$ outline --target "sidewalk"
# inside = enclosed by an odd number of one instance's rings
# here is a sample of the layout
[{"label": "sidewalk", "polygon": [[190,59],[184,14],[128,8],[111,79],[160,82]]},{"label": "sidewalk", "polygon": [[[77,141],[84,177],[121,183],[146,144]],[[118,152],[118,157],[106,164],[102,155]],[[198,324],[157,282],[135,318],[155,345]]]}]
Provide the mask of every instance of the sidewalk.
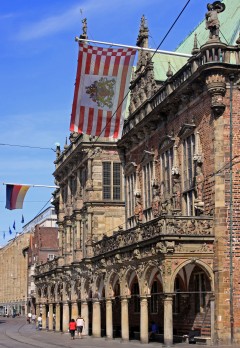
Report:
[{"label": "sidewalk", "polygon": [[[163,347],[163,343],[153,342],[147,344],[143,344],[137,340],[133,340],[126,342],[122,342],[121,339],[117,339],[109,340],[105,338],[94,338],[87,336],[85,336],[81,339],[77,337],[72,341],[68,333],[58,333],[54,331],[41,330],[37,330],[35,324],[29,324],[26,322],[26,318],[0,318],[1,323],[0,328],[1,337],[4,333],[7,338],[14,340],[14,347],[17,347],[16,341],[21,345],[24,343],[33,347],[52,348],[61,347],[74,347],[95,348],[93,347],[102,348],[122,347],[137,348],[143,347],[150,348]],[[173,347],[180,348],[189,348],[192,346],[187,343],[178,343],[173,345]],[[203,345],[195,344],[193,348],[203,348]],[[219,347],[224,348],[230,346],[224,345],[226,346],[211,346],[214,347]],[[239,345],[234,346],[239,348]]]}]

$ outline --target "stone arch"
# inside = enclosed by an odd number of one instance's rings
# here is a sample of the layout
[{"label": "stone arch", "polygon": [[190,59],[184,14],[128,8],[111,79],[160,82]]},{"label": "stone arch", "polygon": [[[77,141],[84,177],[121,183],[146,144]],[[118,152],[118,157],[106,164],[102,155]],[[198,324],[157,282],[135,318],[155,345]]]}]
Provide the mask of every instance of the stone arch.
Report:
[{"label": "stone arch", "polygon": [[136,269],[135,269],[131,267],[127,269],[122,279],[121,286],[121,295],[123,296],[127,296],[131,295],[131,287],[134,280],[134,279],[138,279],[137,280],[139,284],[139,279],[137,274]]},{"label": "stone arch", "polygon": [[55,297],[55,285],[54,284],[50,284],[49,289],[49,299],[50,301],[54,301]]},{"label": "stone arch", "polygon": [[81,300],[87,300],[87,299],[92,297],[92,292],[90,284],[89,279],[85,278],[82,277],[80,283],[81,285],[80,290],[81,296]]},{"label": "stone arch", "polygon": [[179,265],[178,266],[174,271],[172,274],[171,279],[171,281],[167,284],[166,285],[165,292],[174,292],[174,285],[175,279],[176,277],[183,268],[189,265],[192,265],[193,270],[196,265],[200,267],[203,271],[205,271],[209,279],[211,286],[211,291],[214,291],[214,276],[213,271],[210,266],[201,260],[197,259],[195,260],[186,260]]},{"label": "stone arch", "polygon": [[111,272],[106,281],[105,288],[106,288],[105,293],[106,291],[106,298],[113,297],[115,294],[114,290],[117,283],[118,282],[120,282],[119,275],[114,271],[112,272]]},{"label": "stone arch", "polygon": [[100,275],[96,275],[96,277],[92,285],[92,289],[93,299],[94,297],[99,299],[105,296],[105,291],[104,280],[102,276]]},{"label": "stone arch", "polygon": [[175,295],[172,297],[172,305],[174,316],[173,329],[177,335],[187,332],[194,329],[200,332],[204,332],[206,336],[211,336],[211,328],[209,324],[212,315],[211,310],[211,295],[214,290],[213,277],[213,272],[210,266],[204,260],[192,258],[183,260],[172,272],[165,283],[165,291]]},{"label": "stone arch", "polygon": [[151,292],[151,287],[155,278],[162,284],[163,283],[161,271],[158,266],[157,264],[150,264],[152,265],[147,265],[147,266],[144,271],[143,274],[142,278],[140,291],[141,295],[149,295]]}]

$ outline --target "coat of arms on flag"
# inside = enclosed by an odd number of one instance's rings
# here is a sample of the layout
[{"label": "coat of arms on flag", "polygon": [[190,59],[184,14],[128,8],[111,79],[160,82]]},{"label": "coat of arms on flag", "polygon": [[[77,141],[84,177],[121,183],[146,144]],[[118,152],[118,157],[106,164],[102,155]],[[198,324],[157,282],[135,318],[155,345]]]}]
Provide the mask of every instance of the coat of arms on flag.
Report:
[{"label": "coat of arms on flag", "polygon": [[134,61],[136,50],[131,48],[125,48],[117,49],[96,47],[83,43],[79,43],[79,52],[77,73],[74,96],[71,119],[70,130],[80,133],[84,133],[92,135],[107,137],[119,138],[121,135],[127,101],[125,97],[128,91],[131,73],[131,69]]}]

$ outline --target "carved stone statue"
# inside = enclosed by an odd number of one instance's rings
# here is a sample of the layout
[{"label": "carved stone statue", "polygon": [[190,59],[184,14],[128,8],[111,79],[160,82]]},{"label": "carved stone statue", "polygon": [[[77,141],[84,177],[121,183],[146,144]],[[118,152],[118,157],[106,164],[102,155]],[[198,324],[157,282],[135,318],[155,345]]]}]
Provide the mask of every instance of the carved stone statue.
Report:
[{"label": "carved stone statue", "polygon": [[196,215],[202,215],[204,212],[203,192],[204,180],[204,176],[202,172],[201,166],[197,166],[196,171],[195,184],[196,182],[196,194],[197,196],[195,200],[195,205]]},{"label": "carved stone statue", "polygon": [[82,27],[82,31],[84,36],[87,36],[87,20],[85,17],[82,21],[83,26]]},{"label": "carved stone statue", "polygon": [[204,180],[204,176],[202,172],[202,170],[200,166],[197,166],[196,169],[196,178],[195,176],[196,184],[196,189],[197,199],[195,199],[199,202],[202,202],[203,200],[203,192]]},{"label": "carved stone statue", "polygon": [[209,35],[209,39],[219,39],[219,31],[220,23],[218,19],[218,13],[223,12],[225,9],[225,4],[224,4],[220,1],[215,1],[215,2],[211,4],[207,4],[207,7],[208,11],[205,16],[206,20],[206,30],[207,28],[210,32]]},{"label": "carved stone statue", "polygon": [[160,208],[160,197],[159,186],[155,181],[152,186],[153,190],[153,194],[152,207],[152,213],[154,217],[155,217],[159,216]]},{"label": "carved stone statue", "polygon": [[175,176],[177,175],[173,176],[173,206],[174,210],[180,210],[181,208],[181,188],[179,176]]},{"label": "carved stone statue", "polygon": [[143,211],[141,200],[141,195],[138,191],[136,194],[135,208],[134,213],[136,220],[137,224],[138,223],[142,221]]}]

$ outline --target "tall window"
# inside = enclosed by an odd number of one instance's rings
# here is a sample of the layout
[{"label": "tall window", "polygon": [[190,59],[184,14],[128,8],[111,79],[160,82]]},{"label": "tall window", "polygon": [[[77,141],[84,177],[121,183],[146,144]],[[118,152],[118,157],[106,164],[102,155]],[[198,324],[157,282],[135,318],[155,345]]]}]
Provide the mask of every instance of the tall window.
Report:
[{"label": "tall window", "polygon": [[135,283],[133,284],[132,293],[134,304],[134,313],[140,313],[140,303],[139,288],[139,284],[137,283]]},{"label": "tall window", "polygon": [[103,162],[103,199],[121,200],[121,164],[116,162]]},{"label": "tall window", "polygon": [[158,295],[159,297],[158,290],[158,284],[156,280],[155,280],[152,285],[151,292],[150,308],[150,312],[153,314],[159,313],[158,312]]},{"label": "tall window", "polygon": [[194,134],[193,134],[183,140],[185,141],[183,142],[184,150],[184,190],[187,190],[192,188],[193,186],[194,172],[194,163],[193,158],[195,150],[195,138]]},{"label": "tall window", "polygon": [[126,178],[127,186],[127,210],[128,218],[132,217],[134,215],[135,201],[135,197],[134,193],[136,185],[136,173],[132,173]]},{"label": "tall window", "polygon": [[195,300],[195,311],[196,313],[205,311],[204,310],[206,305],[206,281],[205,274],[201,272],[202,273],[199,273],[195,274],[194,278],[195,284],[195,293],[196,291]]},{"label": "tall window", "polygon": [[151,207],[152,199],[152,182],[153,168],[153,164],[152,162],[148,162],[143,168],[143,177],[144,191],[143,189],[144,195],[144,209],[150,208]]},{"label": "tall window", "polygon": [[183,140],[183,174],[184,186],[184,196],[186,215],[190,215],[188,216],[194,215],[194,178],[195,172],[194,167],[194,163],[193,159],[195,150],[195,138],[194,134],[192,134]]},{"label": "tall window", "polygon": [[172,176],[171,172],[173,165],[173,148],[169,148],[169,149],[162,153],[160,157],[161,163],[161,181],[162,193],[164,196],[168,194],[169,196],[172,192]]}]

